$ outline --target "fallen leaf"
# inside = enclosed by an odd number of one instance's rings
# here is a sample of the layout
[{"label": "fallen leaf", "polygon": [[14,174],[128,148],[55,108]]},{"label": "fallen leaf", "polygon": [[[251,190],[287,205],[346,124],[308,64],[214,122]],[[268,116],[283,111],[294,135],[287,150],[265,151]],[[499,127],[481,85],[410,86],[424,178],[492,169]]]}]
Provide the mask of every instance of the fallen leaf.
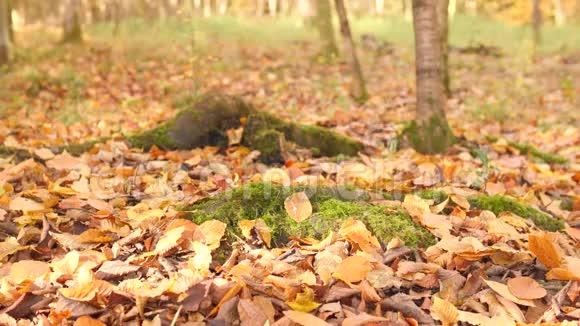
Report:
[{"label": "fallen leaf", "polygon": [[15,283],[19,284],[25,281],[33,281],[38,279],[42,279],[44,276],[50,272],[50,265],[46,262],[31,260],[22,260],[15,263],[10,266],[10,271],[9,276]]},{"label": "fallen leaf", "polygon": [[285,199],[284,204],[285,209],[288,214],[293,220],[297,222],[301,222],[309,218],[312,214],[312,206],[308,197],[305,192],[298,192],[291,195]]},{"label": "fallen leaf", "polygon": [[321,319],[311,314],[305,312],[299,311],[283,311],[284,315],[286,316],[294,322],[300,325],[305,326],[332,326],[332,325]]},{"label": "fallen leaf", "polygon": [[26,212],[36,211],[40,211],[45,209],[44,205],[35,201],[34,200],[22,197],[16,197],[11,200],[9,205],[9,209],[12,210],[20,210]]},{"label": "fallen leaf", "polygon": [[96,319],[94,319],[88,316],[81,316],[74,322],[73,326],[105,326],[106,324]]},{"label": "fallen leaf", "polygon": [[503,297],[518,304],[531,307],[533,307],[536,305],[530,300],[520,299],[513,295],[508,288],[508,286],[504,284],[497,282],[488,280],[484,280],[485,283],[494,291]]},{"label": "fallen leaf", "polygon": [[529,234],[529,247],[530,251],[536,255],[542,264],[549,268],[553,268],[561,266],[561,256],[560,251],[557,246],[557,234],[548,232],[538,232],[533,234]]},{"label": "fallen leaf", "polygon": [[517,277],[508,280],[507,283],[508,288],[513,295],[520,299],[529,300],[538,299],[544,297],[548,292],[543,288],[533,279],[529,277]]},{"label": "fallen leaf", "polygon": [[336,268],[333,276],[352,283],[362,281],[373,268],[371,263],[367,257],[357,255],[348,257],[340,262]]},{"label": "fallen leaf", "polygon": [[295,300],[285,303],[294,310],[307,313],[319,307],[321,304],[314,301],[314,291],[308,287],[304,287],[303,291],[297,294]]},{"label": "fallen leaf", "polygon": [[429,205],[427,201],[413,194],[406,194],[402,206],[411,216],[421,216],[424,214],[431,212]]},{"label": "fallen leaf", "polygon": [[446,300],[442,299],[437,296],[433,296],[433,303],[431,307],[431,315],[442,322],[443,325],[448,326],[454,325],[458,320],[458,310],[453,304]]}]

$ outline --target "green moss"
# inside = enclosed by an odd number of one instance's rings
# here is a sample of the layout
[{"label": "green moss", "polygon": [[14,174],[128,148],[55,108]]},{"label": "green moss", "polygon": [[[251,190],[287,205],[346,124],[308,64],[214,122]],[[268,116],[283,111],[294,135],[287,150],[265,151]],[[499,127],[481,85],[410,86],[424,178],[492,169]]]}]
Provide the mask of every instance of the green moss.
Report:
[{"label": "green moss", "polygon": [[146,149],[147,150],[154,145],[160,148],[165,149],[172,149],[176,147],[176,143],[169,134],[168,131],[169,127],[172,125],[173,121],[171,120],[155,128],[146,131],[140,134],[138,134],[127,137],[127,139],[133,147]]},{"label": "green moss", "polygon": [[255,143],[265,131],[275,131],[284,135],[285,140],[295,143],[302,147],[310,149],[315,156],[331,156],[344,155],[353,156],[363,149],[363,145],[357,141],[328,129],[316,126],[298,124],[285,121],[267,113],[261,113],[255,113],[250,116],[244,130],[242,142],[245,146],[256,148],[257,144]]},{"label": "green moss", "polygon": [[560,208],[564,210],[571,211],[573,210],[573,199],[569,197],[565,197],[561,199]]},{"label": "green moss", "polygon": [[416,192],[414,193],[418,196],[423,199],[434,200],[434,204],[438,204],[442,202],[448,198],[448,196],[445,192],[438,190],[428,189],[424,189]]},{"label": "green moss", "polygon": [[451,130],[444,116],[440,117],[435,114],[432,118],[420,125],[415,121],[411,122],[404,128],[402,136],[416,151],[426,154],[432,154],[443,153],[452,145],[457,141]]},{"label": "green moss", "polygon": [[[383,206],[370,205],[364,201],[369,199],[369,195],[365,191],[328,187],[287,187],[266,183],[251,183],[224,193],[220,195],[181,209],[189,212],[187,217],[197,223],[213,219],[221,220],[228,225],[229,239],[236,239],[235,235],[239,235],[238,220],[262,218],[271,229],[275,245],[282,245],[290,238],[314,237],[319,239],[327,235],[329,231],[339,229],[343,221],[349,218],[360,219],[380,239],[386,242],[395,236],[400,238],[411,246],[427,246],[433,243],[435,238],[426,230],[412,221],[409,217],[400,211]],[[293,193],[303,190],[309,197],[313,207],[313,215],[306,221],[298,223],[291,219],[284,210],[284,199]]]},{"label": "green moss", "polygon": [[31,153],[24,149],[22,149],[0,145],[0,157],[4,158],[5,157],[14,156],[14,159],[18,162],[23,161],[32,157]]},{"label": "green moss", "polygon": [[540,211],[528,205],[516,201],[507,197],[498,195],[490,196],[482,196],[471,197],[469,200],[471,204],[481,209],[489,210],[497,214],[507,211],[511,212],[517,215],[531,220],[540,228],[550,231],[556,231],[561,230],[565,227],[563,221],[557,219],[546,213]]},{"label": "green moss", "polygon": [[512,142],[508,142],[509,145],[519,150],[521,154],[528,154],[543,161],[543,162],[551,164],[564,164],[568,162],[567,159],[559,155],[544,152],[531,145],[527,144],[521,144]]}]

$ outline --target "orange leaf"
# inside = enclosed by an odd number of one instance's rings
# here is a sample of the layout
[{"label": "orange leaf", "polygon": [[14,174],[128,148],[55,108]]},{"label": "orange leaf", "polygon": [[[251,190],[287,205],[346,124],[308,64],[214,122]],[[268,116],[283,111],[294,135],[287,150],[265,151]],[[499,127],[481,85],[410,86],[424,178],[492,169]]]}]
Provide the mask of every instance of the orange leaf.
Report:
[{"label": "orange leaf", "polygon": [[517,277],[508,280],[507,285],[510,292],[515,296],[520,299],[528,300],[537,299],[544,297],[548,292],[543,288],[533,279],[529,277]]},{"label": "orange leaf", "polygon": [[546,267],[551,268],[560,267],[561,263],[561,256],[559,251],[556,245],[557,241],[557,234],[553,233],[545,232],[538,232],[534,234],[529,234],[529,248]]},{"label": "orange leaf", "polygon": [[312,214],[312,206],[308,197],[305,192],[298,192],[293,194],[285,199],[284,204],[285,209],[288,214],[293,220],[297,222],[301,222],[309,218]]},{"label": "orange leaf", "polygon": [[345,280],[349,282],[358,282],[366,278],[366,276],[373,268],[371,262],[366,257],[362,256],[350,256],[342,261],[336,268],[335,273],[340,275],[340,279]]}]

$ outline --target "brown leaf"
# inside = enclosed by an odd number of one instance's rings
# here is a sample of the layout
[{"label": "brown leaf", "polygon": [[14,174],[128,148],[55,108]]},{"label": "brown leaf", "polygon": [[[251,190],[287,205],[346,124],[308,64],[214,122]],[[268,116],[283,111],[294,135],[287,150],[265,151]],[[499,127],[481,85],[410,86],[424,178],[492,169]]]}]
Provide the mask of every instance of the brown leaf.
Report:
[{"label": "brown leaf", "polygon": [[507,285],[510,292],[515,296],[520,299],[525,299],[529,300],[538,299],[544,297],[548,292],[543,288],[533,279],[529,277],[517,277],[508,280]]},{"label": "brown leaf", "polygon": [[413,194],[409,194],[405,196],[402,206],[411,216],[421,216],[426,213],[430,213],[431,211],[429,205],[427,201]]},{"label": "brown leaf", "polygon": [[309,218],[312,214],[312,206],[308,197],[305,192],[298,192],[291,195],[285,199],[284,204],[285,209],[288,214],[293,220],[297,222],[301,222]]},{"label": "brown leaf", "polygon": [[102,279],[107,279],[128,274],[139,270],[141,266],[136,265],[132,265],[126,262],[118,260],[113,261],[105,261],[96,272],[95,277]]},{"label": "brown leaf", "polygon": [[261,307],[257,305],[248,299],[241,299],[237,306],[241,324],[243,326],[263,325],[269,320],[265,314],[261,309]]},{"label": "brown leaf", "polygon": [[484,280],[484,281],[490,288],[503,297],[518,304],[531,307],[534,307],[535,305],[532,301],[518,298],[511,293],[507,285],[497,282],[488,280]]},{"label": "brown leaf", "polygon": [[357,326],[378,325],[389,325],[389,319],[383,317],[370,315],[364,312],[363,313],[343,319],[342,326]]},{"label": "brown leaf", "polygon": [[18,284],[28,280],[33,281],[41,278],[50,272],[50,268],[48,263],[40,261],[30,260],[22,260],[15,263],[10,266],[10,271],[9,276],[12,280]]}]

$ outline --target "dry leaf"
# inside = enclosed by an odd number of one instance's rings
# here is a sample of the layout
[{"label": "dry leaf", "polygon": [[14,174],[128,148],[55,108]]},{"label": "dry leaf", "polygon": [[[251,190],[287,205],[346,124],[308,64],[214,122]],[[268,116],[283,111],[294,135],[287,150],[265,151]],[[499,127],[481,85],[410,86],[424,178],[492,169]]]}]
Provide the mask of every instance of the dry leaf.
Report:
[{"label": "dry leaf", "polygon": [[433,303],[431,307],[431,315],[437,319],[441,321],[444,326],[450,326],[455,324],[458,320],[458,310],[453,304],[446,300],[442,299],[437,296],[433,296]]},{"label": "dry leaf", "polygon": [[543,288],[533,279],[529,277],[517,277],[508,280],[507,283],[508,288],[513,295],[520,299],[530,300],[537,299],[544,297],[548,292]]},{"label": "dry leaf", "polygon": [[344,319],[341,325],[344,326],[360,326],[381,325],[389,325],[389,319],[383,317],[370,315],[364,312]]},{"label": "dry leaf", "polygon": [[580,258],[571,257],[567,255],[564,259],[564,263],[559,267],[553,268],[546,274],[546,278],[549,279],[570,280],[573,281],[580,281]]},{"label": "dry leaf", "polygon": [[342,280],[353,283],[358,282],[366,278],[367,274],[374,268],[368,258],[364,256],[357,256],[348,257],[338,264],[334,273],[333,276]]},{"label": "dry leaf", "polygon": [[45,208],[44,204],[36,202],[34,200],[22,197],[16,197],[11,200],[9,205],[9,209],[12,210],[20,210],[25,212],[40,211],[45,209]]},{"label": "dry leaf", "polygon": [[269,320],[263,311],[262,313],[261,307],[257,305],[250,300],[246,299],[240,299],[237,307],[241,323],[242,326],[264,325]]},{"label": "dry leaf", "polygon": [[426,213],[430,213],[431,211],[429,205],[427,201],[413,194],[406,194],[402,206],[411,216],[421,216]]},{"label": "dry leaf", "polygon": [[299,311],[283,311],[284,315],[291,319],[294,322],[300,325],[305,326],[332,326],[332,325],[321,319],[311,314],[305,312]]},{"label": "dry leaf", "polygon": [[9,276],[15,283],[19,284],[25,281],[32,281],[43,278],[47,274],[50,272],[50,265],[46,262],[31,260],[22,260],[15,263],[10,266],[10,271]]},{"label": "dry leaf", "polygon": [[558,247],[557,246],[557,234],[548,232],[538,232],[533,234],[529,234],[529,248],[538,258],[546,267],[551,268],[560,267],[561,261],[561,255]]},{"label": "dry leaf", "polygon": [[271,183],[278,184],[285,186],[290,186],[291,184],[291,180],[287,173],[283,170],[279,168],[271,168],[264,173],[262,177],[262,181],[267,183]]},{"label": "dry leaf", "polygon": [[81,316],[74,322],[73,326],[106,326],[106,324],[96,319],[94,319],[88,316]]},{"label": "dry leaf", "polygon": [[19,244],[15,237],[9,237],[4,240],[4,241],[0,242],[0,261],[5,257],[14,253],[20,250],[24,247]]},{"label": "dry leaf", "polygon": [[501,283],[488,280],[484,280],[484,281],[490,288],[503,297],[518,304],[526,306],[534,307],[535,305],[532,301],[518,298],[511,293],[507,285]]},{"label": "dry leaf", "polygon": [[291,195],[285,199],[284,204],[285,209],[288,214],[293,220],[297,222],[301,222],[309,218],[312,214],[312,206],[308,197],[305,192],[298,192]]},{"label": "dry leaf", "polygon": [[314,292],[310,287],[305,287],[302,292],[297,294],[294,301],[286,302],[286,304],[294,310],[308,313],[320,306],[320,303],[314,302]]}]

